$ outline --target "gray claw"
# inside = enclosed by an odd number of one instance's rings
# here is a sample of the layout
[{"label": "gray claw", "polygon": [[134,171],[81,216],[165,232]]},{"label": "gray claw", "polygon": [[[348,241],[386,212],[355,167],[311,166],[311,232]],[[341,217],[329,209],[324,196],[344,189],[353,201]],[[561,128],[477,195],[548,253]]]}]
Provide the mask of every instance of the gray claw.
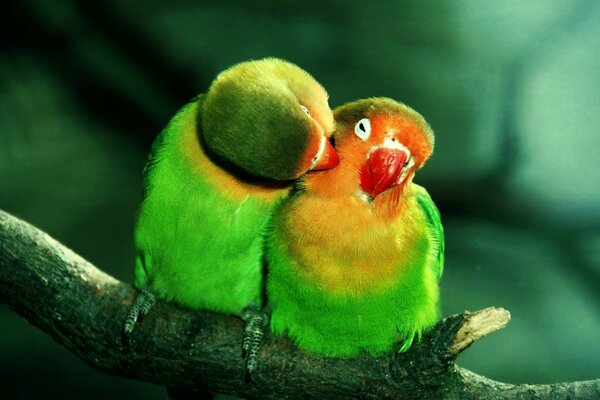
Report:
[{"label": "gray claw", "polygon": [[146,315],[155,303],[156,301],[155,295],[152,293],[148,287],[144,287],[141,291],[137,296],[134,302],[129,311],[124,324],[124,331],[127,337],[131,334],[137,322],[140,315],[142,316]]},{"label": "gray claw", "polygon": [[254,306],[250,306],[242,312],[241,317],[245,323],[244,336],[242,346],[243,352],[246,357],[246,370],[249,375],[256,370],[258,363],[258,353],[260,349],[265,332],[265,327],[267,326],[269,319],[268,315],[258,309]]}]

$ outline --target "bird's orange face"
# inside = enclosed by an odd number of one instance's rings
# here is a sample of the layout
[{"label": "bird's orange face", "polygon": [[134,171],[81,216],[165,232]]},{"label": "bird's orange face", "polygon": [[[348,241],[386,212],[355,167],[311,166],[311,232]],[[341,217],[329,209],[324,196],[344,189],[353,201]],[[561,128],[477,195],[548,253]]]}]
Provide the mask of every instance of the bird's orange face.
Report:
[{"label": "bird's orange face", "polygon": [[431,153],[431,147],[424,138],[418,126],[413,122],[405,118],[380,114],[369,118],[364,118],[356,124],[355,131],[358,137],[366,143],[366,159],[360,168],[360,187],[362,191],[373,198],[393,186],[404,185],[411,180],[415,172],[425,161]]},{"label": "bird's orange face", "polygon": [[424,122],[415,119],[411,113],[378,112],[376,108],[371,112],[360,114],[353,114],[351,120],[344,121],[343,130],[336,133],[335,138],[338,151],[342,160],[342,164],[349,164],[358,174],[359,194],[369,201],[391,188],[397,187],[401,189],[413,178],[415,171],[421,167],[433,152],[433,136]]},{"label": "bird's orange face", "polygon": [[337,166],[339,162],[339,158],[329,139],[333,133],[334,125],[332,112],[328,104],[327,95],[321,87],[317,86],[296,94],[299,102],[299,108],[304,115],[309,127],[307,146],[305,151],[304,156],[299,165],[299,176],[306,172],[323,170],[333,168]]}]

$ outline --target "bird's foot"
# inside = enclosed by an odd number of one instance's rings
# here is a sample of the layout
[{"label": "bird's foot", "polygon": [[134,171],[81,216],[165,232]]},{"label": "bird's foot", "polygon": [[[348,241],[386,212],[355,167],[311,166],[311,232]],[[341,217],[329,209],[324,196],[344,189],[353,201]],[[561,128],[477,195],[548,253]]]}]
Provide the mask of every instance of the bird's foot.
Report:
[{"label": "bird's foot", "polygon": [[258,353],[260,349],[265,332],[265,328],[268,324],[269,318],[266,313],[255,306],[249,306],[242,311],[241,318],[245,323],[244,336],[242,346],[243,354],[246,358],[246,370],[249,377],[256,369],[258,364]]},{"label": "bird's foot", "polygon": [[139,317],[147,314],[154,304],[155,304],[156,300],[155,296],[148,287],[144,287],[138,294],[134,302],[129,311],[124,324],[124,331],[126,336],[129,336],[132,332],[137,322]]}]

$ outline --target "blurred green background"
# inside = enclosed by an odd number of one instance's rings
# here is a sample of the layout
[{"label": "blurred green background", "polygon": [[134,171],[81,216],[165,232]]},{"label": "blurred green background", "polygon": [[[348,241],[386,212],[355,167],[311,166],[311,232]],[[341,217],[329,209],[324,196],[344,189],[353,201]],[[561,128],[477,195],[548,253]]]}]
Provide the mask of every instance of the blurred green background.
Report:
[{"label": "blurred green background", "polygon": [[[141,193],[141,173],[151,141],[180,106],[205,89],[218,72],[239,61],[267,56],[284,57],[312,73],[330,92],[332,107],[367,96],[389,96],[413,106],[426,117],[436,131],[437,151],[415,180],[428,188],[442,212],[447,236],[447,265],[441,285],[444,315],[496,305],[510,309],[513,318],[507,328],[477,343],[458,359],[461,365],[499,381],[543,383],[600,378],[600,26],[600,2],[577,0],[502,0],[410,1],[274,0],[240,1],[140,0],[91,2],[26,0],[4,2],[0,19],[0,208],[33,223],[119,279],[131,282],[133,254],[132,228]],[[0,398],[162,399],[165,390],[153,385],[112,377],[94,370],[0,304]]]}]

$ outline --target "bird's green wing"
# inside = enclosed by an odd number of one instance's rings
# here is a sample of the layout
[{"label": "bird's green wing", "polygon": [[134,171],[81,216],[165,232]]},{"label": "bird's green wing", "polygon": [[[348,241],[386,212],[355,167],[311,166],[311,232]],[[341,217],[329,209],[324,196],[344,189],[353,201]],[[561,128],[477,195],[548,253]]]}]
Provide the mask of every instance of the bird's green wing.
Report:
[{"label": "bird's green wing", "polygon": [[437,243],[436,249],[436,253],[434,256],[437,261],[434,266],[436,270],[438,278],[442,276],[444,264],[444,258],[445,242],[443,228],[439,211],[428,193],[425,189],[421,188],[417,193],[416,199],[418,204],[426,217],[428,226],[431,232],[434,243]]},{"label": "bird's green wing", "polygon": [[[172,124],[170,123],[155,139],[152,144],[146,164],[143,171],[143,183],[142,202],[147,196],[152,180],[152,173],[154,168],[161,156],[161,151],[164,147],[166,143],[166,138],[168,134],[169,128]],[[205,101],[206,94],[199,94],[190,100],[190,102],[179,111],[178,114],[193,103],[197,102],[201,104]]]}]

